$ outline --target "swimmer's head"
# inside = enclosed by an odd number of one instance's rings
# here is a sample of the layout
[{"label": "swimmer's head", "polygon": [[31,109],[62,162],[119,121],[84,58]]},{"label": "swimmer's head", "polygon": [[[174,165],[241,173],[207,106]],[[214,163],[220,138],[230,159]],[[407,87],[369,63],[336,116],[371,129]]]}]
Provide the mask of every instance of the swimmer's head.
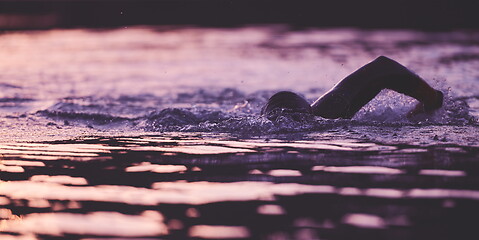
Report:
[{"label": "swimmer's head", "polygon": [[302,97],[295,93],[288,91],[282,91],[275,94],[269,99],[267,103],[262,109],[261,114],[263,115],[267,115],[273,112],[280,111],[292,112],[297,113],[312,113],[311,108],[308,102]]}]

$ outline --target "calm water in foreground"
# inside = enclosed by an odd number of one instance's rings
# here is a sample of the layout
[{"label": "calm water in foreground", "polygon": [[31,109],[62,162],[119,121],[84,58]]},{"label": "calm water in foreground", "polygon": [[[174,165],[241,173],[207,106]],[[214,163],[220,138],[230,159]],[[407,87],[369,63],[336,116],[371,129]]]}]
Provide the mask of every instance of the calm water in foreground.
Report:
[{"label": "calm water in foreground", "polygon": [[[97,30],[80,29],[1,33],[0,42],[0,239],[299,239],[476,239],[479,218],[479,32],[459,31],[428,33],[404,30],[296,29],[277,25],[232,28],[228,29],[145,27]],[[445,107],[433,114],[408,119],[403,115],[415,105],[414,99],[385,90],[351,120],[327,120],[304,115],[285,115],[273,122],[259,115],[260,109],[273,93],[280,90],[293,90],[313,101],[346,75],[379,55],[386,55],[404,64],[425,78],[430,84],[446,93]]]}]

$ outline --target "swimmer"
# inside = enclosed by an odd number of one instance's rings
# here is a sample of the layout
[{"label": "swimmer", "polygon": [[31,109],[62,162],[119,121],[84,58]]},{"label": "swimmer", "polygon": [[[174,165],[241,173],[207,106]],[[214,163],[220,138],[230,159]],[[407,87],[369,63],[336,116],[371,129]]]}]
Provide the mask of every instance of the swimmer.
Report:
[{"label": "swimmer", "polygon": [[339,118],[350,119],[365,105],[377,95],[382,89],[390,89],[414,98],[419,101],[416,107],[408,113],[408,117],[420,113],[430,112],[442,107],[444,97],[442,92],[433,88],[425,82],[422,78],[394,60],[383,56],[380,56],[373,61],[360,68],[345,78],[310,105],[304,98],[295,93],[287,91],[278,92],[271,97],[268,102],[263,108],[261,113],[267,116],[278,110],[292,112],[308,113],[328,119],[335,119]]}]

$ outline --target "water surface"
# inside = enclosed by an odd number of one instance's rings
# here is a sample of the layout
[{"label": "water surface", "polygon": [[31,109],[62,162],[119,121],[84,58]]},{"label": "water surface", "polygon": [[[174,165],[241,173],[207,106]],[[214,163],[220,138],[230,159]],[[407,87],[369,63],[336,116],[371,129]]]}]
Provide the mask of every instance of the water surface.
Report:
[{"label": "water surface", "polygon": [[[223,29],[215,28],[134,27],[102,30],[76,29],[2,33],[0,39],[0,239],[7,239],[302,239],[347,239],[351,238],[412,239],[467,239],[476,234],[475,225],[479,208],[478,150],[479,82],[479,33],[471,31],[427,32],[403,30],[315,29],[292,29],[282,25],[267,25]],[[384,91],[350,120],[328,120],[307,115],[283,115],[274,122],[259,115],[260,109],[274,92],[281,90],[297,91],[312,102],[342,78],[379,55],[386,55],[406,65],[446,94],[445,106],[434,113],[409,119],[404,116],[416,101],[391,91]]]}]

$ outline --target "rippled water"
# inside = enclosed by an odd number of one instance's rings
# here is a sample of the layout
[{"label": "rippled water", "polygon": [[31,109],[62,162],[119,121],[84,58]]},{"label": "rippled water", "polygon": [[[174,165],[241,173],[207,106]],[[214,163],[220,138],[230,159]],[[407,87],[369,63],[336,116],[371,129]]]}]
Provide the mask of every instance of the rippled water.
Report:
[{"label": "rippled water", "polygon": [[[230,28],[226,29],[145,27],[99,30],[76,29],[23,32],[6,32],[0,35],[0,209],[0,239],[155,239],[347,239],[354,238],[409,239],[457,239],[474,237],[479,207],[478,155],[479,143],[479,32],[459,31],[429,33],[403,30],[311,29],[290,29],[285,25]],[[428,80],[433,86],[446,92],[445,106],[434,114],[408,119],[403,115],[415,105],[414,99],[385,90],[351,120],[327,120],[307,115],[284,115],[273,122],[259,115],[260,110],[270,96],[278,90],[293,90],[313,101],[345,76],[379,55],[386,55],[404,64]]]}]

